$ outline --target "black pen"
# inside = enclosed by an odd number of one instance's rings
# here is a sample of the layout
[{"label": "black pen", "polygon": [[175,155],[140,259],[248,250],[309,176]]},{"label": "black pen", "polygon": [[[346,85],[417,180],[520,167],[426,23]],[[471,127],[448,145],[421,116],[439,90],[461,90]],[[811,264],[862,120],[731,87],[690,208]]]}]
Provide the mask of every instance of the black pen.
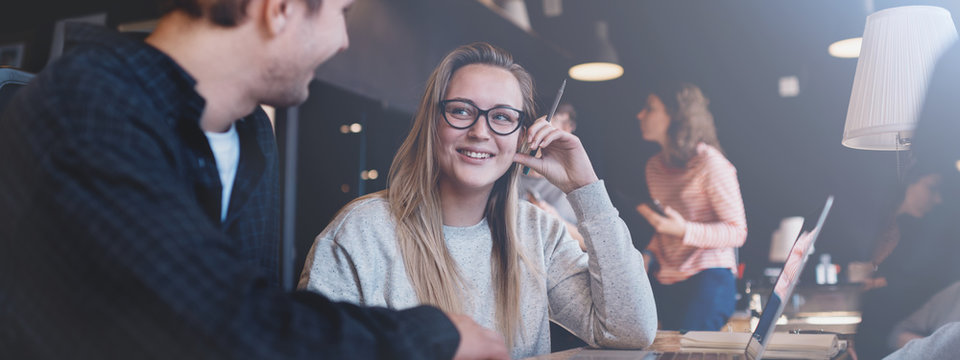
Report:
[{"label": "black pen", "polygon": [[[564,78],[552,105],[551,109],[546,118],[546,121],[549,123],[552,119],[558,106],[564,90],[566,82]],[[525,175],[529,174],[530,168],[525,166],[523,173]],[[537,151],[536,149],[530,151],[529,156],[535,156]]]}]

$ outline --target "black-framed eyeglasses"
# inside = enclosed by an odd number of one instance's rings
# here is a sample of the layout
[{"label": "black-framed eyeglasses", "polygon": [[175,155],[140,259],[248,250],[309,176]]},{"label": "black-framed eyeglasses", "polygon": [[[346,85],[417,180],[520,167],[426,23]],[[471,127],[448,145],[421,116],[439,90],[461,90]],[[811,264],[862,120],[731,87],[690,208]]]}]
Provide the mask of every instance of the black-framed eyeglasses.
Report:
[{"label": "black-framed eyeglasses", "polygon": [[480,116],[485,115],[489,129],[496,134],[503,136],[510,135],[521,127],[524,119],[524,113],[520,110],[504,105],[498,106],[485,110],[480,109],[474,104],[468,100],[456,99],[444,100],[439,103],[441,113],[446,122],[452,127],[456,129],[466,129],[471,127],[479,120]]}]

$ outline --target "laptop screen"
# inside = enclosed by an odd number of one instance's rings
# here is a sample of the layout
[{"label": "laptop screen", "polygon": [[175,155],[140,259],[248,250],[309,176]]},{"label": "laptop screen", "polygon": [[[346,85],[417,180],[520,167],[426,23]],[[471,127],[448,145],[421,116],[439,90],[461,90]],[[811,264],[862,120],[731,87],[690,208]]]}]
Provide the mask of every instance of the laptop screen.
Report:
[{"label": "laptop screen", "polygon": [[784,309],[784,300],[789,298],[803,269],[833,203],[833,196],[829,196],[825,205],[814,228],[799,235],[791,249],[784,266],[774,286],[774,290],[762,313],[757,327],[748,343],[746,351],[748,359],[758,359],[772,334],[777,320]]}]

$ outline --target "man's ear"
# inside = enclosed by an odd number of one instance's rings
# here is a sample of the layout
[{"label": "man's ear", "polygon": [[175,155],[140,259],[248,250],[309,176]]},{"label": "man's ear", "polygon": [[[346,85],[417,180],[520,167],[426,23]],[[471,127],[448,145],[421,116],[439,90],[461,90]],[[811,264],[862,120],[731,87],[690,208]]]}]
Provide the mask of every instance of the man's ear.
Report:
[{"label": "man's ear", "polygon": [[291,1],[287,0],[262,0],[262,17],[265,29],[270,35],[275,36],[283,32],[289,23],[294,10]]}]

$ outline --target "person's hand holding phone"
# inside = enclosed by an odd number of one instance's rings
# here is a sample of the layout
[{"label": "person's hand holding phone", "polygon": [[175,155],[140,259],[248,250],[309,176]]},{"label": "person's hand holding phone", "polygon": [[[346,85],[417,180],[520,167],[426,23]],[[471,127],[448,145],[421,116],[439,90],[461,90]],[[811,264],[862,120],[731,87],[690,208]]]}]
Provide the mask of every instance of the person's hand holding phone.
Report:
[{"label": "person's hand holding phone", "polygon": [[686,221],[680,213],[668,206],[662,206],[662,211],[655,210],[660,201],[655,200],[652,202],[642,204],[637,206],[637,210],[653,227],[657,233],[681,238],[685,235],[686,227]]}]

